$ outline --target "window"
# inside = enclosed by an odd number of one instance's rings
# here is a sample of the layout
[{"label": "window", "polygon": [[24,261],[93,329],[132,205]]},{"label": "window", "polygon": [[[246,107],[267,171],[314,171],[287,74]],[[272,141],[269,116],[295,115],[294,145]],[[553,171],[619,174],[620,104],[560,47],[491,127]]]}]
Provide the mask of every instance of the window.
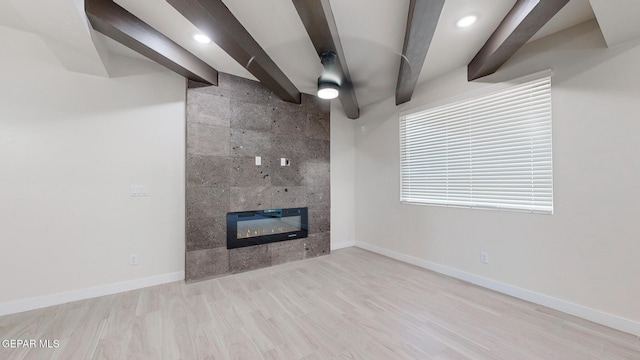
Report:
[{"label": "window", "polygon": [[406,115],[400,117],[401,202],[410,203],[478,208],[519,210],[542,213],[553,213],[551,94],[551,75],[547,73],[532,80],[518,82],[496,92]]}]

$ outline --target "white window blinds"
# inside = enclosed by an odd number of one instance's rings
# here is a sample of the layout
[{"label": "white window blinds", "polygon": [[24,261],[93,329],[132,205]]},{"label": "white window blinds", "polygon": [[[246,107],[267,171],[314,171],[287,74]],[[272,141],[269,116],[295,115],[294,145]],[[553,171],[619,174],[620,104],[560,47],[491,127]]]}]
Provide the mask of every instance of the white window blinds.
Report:
[{"label": "white window blinds", "polygon": [[481,208],[521,210],[545,213],[553,213],[552,142],[551,104],[551,81],[549,73],[542,78],[514,85],[497,92],[407,115],[400,117],[401,189],[401,202]]}]

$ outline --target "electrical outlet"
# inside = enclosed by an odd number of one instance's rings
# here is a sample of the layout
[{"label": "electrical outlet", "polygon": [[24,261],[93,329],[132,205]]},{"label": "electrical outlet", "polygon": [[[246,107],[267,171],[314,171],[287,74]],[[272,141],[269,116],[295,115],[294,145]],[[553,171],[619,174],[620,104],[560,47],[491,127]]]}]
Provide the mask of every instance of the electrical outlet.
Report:
[{"label": "electrical outlet", "polygon": [[130,258],[129,263],[131,266],[138,265],[138,261],[139,259],[137,254],[130,254]]},{"label": "electrical outlet", "polygon": [[488,264],[489,262],[489,256],[488,252],[481,252],[480,255],[480,261],[485,264]]}]

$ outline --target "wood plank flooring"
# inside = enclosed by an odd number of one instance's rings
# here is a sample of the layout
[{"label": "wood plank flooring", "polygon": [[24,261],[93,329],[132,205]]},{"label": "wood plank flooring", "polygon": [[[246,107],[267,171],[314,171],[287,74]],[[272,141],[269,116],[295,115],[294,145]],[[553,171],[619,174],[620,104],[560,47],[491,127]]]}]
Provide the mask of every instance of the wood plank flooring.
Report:
[{"label": "wood plank flooring", "polygon": [[268,359],[324,359],[501,359],[516,360],[539,359],[640,359],[640,341],[637,337],[409,265],[356,248],[334,251],[331,255],[187,285],[179,282],[7,316],[0,317],[0,340],[11,339],[59,340],[59,348],[12,349],[0,347],[0,359]]}]

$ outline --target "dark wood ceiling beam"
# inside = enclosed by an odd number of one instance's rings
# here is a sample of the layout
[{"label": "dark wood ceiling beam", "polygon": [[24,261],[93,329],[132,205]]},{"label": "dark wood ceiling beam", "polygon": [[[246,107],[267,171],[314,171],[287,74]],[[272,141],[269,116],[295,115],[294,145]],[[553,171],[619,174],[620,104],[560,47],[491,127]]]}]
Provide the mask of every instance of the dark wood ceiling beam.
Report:
[{"label": "dark wood ceiling beam", "polygon": [[359,108],[355,92],[347,65],[346,60],[329,0],[293,0],[296,9],[319,56],[323,53],[329,51],[334,52],[337,56],[336,63],[334,69],[341,78],[339,99],[348,118],[356,120],[359,116]]},{"label": "dark wood ceiling beam", "polygon": [[218,73],[215,69],[150,26],[111,0],[85,0],[85,12],[93,29],[107,36],[175,72],[191,80],[218,85]]},{"label": "dark wood ceiling beam", "polygon": [[221,0],[167,0],[167,2],[198,28],[202,33],[206,35],[259,80],[263,85],[271,90],[282,100],[299,104],[301,100],[301,94],[295,86],[280,69],[225,5]]},{"label": "dark wood ceiling beam", "polygon": [[494,73],[510,58],[537,32],[557,13],[567,4],[570,0],[518,0],[516,3],[468,66],[468,81],[474,80]]},{"label": "dark wood ceiling beam", "polygon": [[410,0],[408,15],[403,48],[396,90],[396,105],[408,102],[411,98],[423,65],[444,5],[445,0]]}]

